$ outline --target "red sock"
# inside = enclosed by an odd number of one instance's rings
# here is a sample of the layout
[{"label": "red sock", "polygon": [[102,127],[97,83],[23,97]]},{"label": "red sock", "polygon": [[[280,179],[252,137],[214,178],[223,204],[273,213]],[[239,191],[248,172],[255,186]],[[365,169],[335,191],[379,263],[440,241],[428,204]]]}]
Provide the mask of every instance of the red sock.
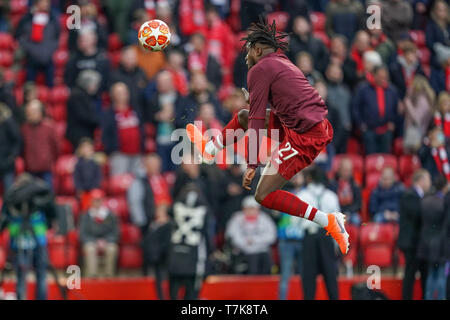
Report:
[{"label": "red sock", "polygon": [[303,201],[293,194],[282,190],[278,190],[273,192],[272,192],[265,197],[261,203],[264,207],[282,212],[295,216],[304,217],[306,212],[308,211],[308,207],[311,207],[309,214],[307,218],[312,221],[314,218],[318,210],[307,203]]},{"label": "red sock", "polygon": [[[238,113],[236,113],[233,117],[231,121],[224,127],[221,133],[221,137],[219,142],[217,139],[214,139],[216,145],[222,148],[225,146],[232,144],[238,141],[243,135],[235,135],[235,130],[241,129],[244,130],[244,135],[245,133],[245,129],[240,125],[238,117]],[[229,131],[227,135],[227,130]]]}]

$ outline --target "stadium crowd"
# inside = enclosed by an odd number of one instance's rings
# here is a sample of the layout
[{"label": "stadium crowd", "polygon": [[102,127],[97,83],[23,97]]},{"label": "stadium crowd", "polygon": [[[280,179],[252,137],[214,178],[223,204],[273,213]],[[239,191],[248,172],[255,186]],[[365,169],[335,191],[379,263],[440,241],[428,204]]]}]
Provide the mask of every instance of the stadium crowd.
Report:
[{"label": "stadium crowd", "polygon": [[[83,276],[98,277],[100,257],[105,262],[104,275],[115,276],[119,269],[140,268],[145,276],[151,269],[156,276],[159,297],[164,298],[161,283],[168,271],[172,299],[180,286],[186,286],[186,297],[196,298],[196,277],[216,273],[268,274],[281,272],[280,297],[284,300],[293,263],[308,280],[323,272],[330,298],[337,299],[338,264],[350,275],[354,268],[376,264],[383,268],[404,266],[403,298],[410,300],[416,271],[420,270],[426,299],[445,299],[450,257],[450,196],[446,191],[450,176],[450,18],[448,1],[440,0],[240,0],[109,0],[52,1],[48,0],[13,0],[0,2],[0,202],[4,201],[2,216],[12,238],[14,234],[6,200],[9,191],[36,178],[44,180],[56,199],[55,222],[44,227],[48,239],[39,244],[48,248],[49,262],[60,268],[83,261]],[[282,213],[262,211],[250,192],[241,187],[242,155],[236,155],[231,164],[209,165],[190,163],[175,164],[170,154],[177,142],[170,139],[174,131],[199,120],[205,129],[221,129],[237,111],[249,107],[240,88],[246,86],[247,66],[241,40],[247,27],[262,14],[276,21],[278,30],[290,33],[288,57],[297,65],[326,102],[334,132],[333,142],[318,156],[313,167],[297,175],[286,187],[324,211],[342,211],[348,216],[351,250],[346,257],[337,256],[333,241],[313,225]],[[138,45],[137,31],[142,23],[155,17],[168,23],[172,32],[171,45],[164,52],[147,52]],[[69,28],[73,19],[66,10],[72,3],[80,6],[80,28]],[[5,266],[8,232],[0,235],[0,269]],[[316,281],[304,281],[305,298],[314,299]],[[367,21],[379,9],[381,28]],[[69,225],[64,233],[61,226],[63,219]]]}]

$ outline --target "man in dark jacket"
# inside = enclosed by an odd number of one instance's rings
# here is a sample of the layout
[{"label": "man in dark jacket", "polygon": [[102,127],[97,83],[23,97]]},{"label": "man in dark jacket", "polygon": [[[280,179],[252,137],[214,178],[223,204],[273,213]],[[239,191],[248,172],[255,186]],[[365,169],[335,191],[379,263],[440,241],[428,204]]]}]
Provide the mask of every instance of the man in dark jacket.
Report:
[{"label": "man in dark jacket", "polygon": [[101,80],[101,75],[97,72],[93,70],[84,70],[79,74],[77,81],[77,85],[71,92],[71,94],[67,102],[67,120],[66,137],[72,144],[75,150],[77,148],[79,143],[82,138],[88,138],[93,139],[95,130],[99,125],[99,118],[96,111],[95,100],[95,96],[99,88]]},{"label": "man in dark jacket", "polygon": [[405,269],[402,290],[402,296],[404,300],[411,300],[412,297],[416,271],[420,271],[422,287],[424,293],[426,280],[426,265],[417,256],[417,249],[421,224],[421,200],[426,192],[430,189],[431,181],[429,173],[423,169],[419,169],[414,174],[412,187],[407,190],[403,195],[400,202],[400,209],[399,232],[397,245],[403,253],[405,257]]},{"label": "man in dark jacket", "polygon": [[90,29],[80,31],[78,38],[78,47],[79,51],[74,53],[70,58],[66,66],[64,78],[66,83],[69,87],[75,86],[78,75],[84,70],[89,69],[97,71],[102,75],[102,79],[100,87],[100,93],[107,89],[107,82],[109,78],[110,68],[110,64],[107,56],[105,52],[98,48],[96,34]]},{"label": "man in dark jacket", "polygon": [[10,108],[0,101],[0,174],[0,178],[3,184],[4,190],[6,190],[12,185],[14,181],[15,159],[19,156],[21,147],[21,140],[20,131],[18,126],[13,118]]},{"label": "man in dark jacket", "polygon": [[59,19],[50,10],[50,1],[46,0],[36,0],[30,10],[20,21],[16,30],[15,37],[19,42],[21,48],[25,51],[27,62],[27,79],[31,81],[35,80],[37,76],[37,72],[41,71],[45,71],[46,82],[49,87],[53,87],[53,64],[52,57],[58,46],[60,32]]},{"label": "man in dark jacket", "polygon": [[294,33],[290,39],[289,46],[289,51],[288,51],[290,60],[295,63],[296,61],[297,54],[303,51],[309,52],[314,58],[314,67],[323,74],[328,63],[328,51],[327,49],[321,40],[313,36],[311,32],[311,27],[309,22],[306,18],[302,16],[295,17],[293,28]]},{"label": "man in dark jacket", "polygon": [[170,297],[173,301],[178,298],[178,293],[180,286],[186,289],[184,299],[190,300],[197,299],[206,270],[206,263],[209,256],[213,250],[213,229],[211,225],[211,213],[204,194],[197,184],[193,183],[189,183],[182,188],[174,202],[172,212],[175,224],[171,240],[171,248],[169,252],[169,277]]},{"label": "man in dark jacket", "polygon": [[378,186],[371,193],[369,205],[369,211],[374,221],[380,223],[392,222],[396,223],[399,219],[399,213],[400,199],[404,191],[403,185],[399,182],[395,182],[395,171],[390,167],[385,167],[382,172]]},{"label": "man in dark jacket", "polygon": [[411,85],[413,80],[416,75],[426,76],[419,61],[417,50],[416,46],[412,43],[407,43],[402,47],[403,53],[402,55],[398,55],[396,61],[390,65],[390,75],[393,85],[395,85],[398,90],[399,97],[402,101],[406,94],[407,90]]},{"label": "man in dark jacket", "polygon": [[421,214],[422,223],[421,227],[417,253],[418,258],[424,261],[427,265],[426,287],[424,288],[426,300],[445,300],[446,294],[446,278],[445,271],[446,259],[444,250],[445,240],[445,223],[450,213],[449,209],[445,200],[445,194],[448,189],[446,177],[440,176],[434,182],[434,193],[424,197],[421,204]]},{"label": "man in dark jacket", "polygon": [[148,80],[145,73],[137,64],[137,55],[134,47],[129,46],[122,49],[121,54],[120,65],[111,75],[110,83],[113,84],[117,82],[122,82],[126,84],[130,91],[130,103],[132,107],[142,113],[147,103],[145,95],[145,90],[148,84]]},{"label": "man in dark jacket", "polygon": [[363,138],[365,147],[366,154],[377,153],[389,153],[391,148],[395,123],[397,120],[397,111],[399,99],[396,89],[388,83],[388,72],[385,66],[375,67],[373,79],[369,78],[369,81],[361,84],[356,91],[352,103],[353,123],[357,125],[363,134]]}]

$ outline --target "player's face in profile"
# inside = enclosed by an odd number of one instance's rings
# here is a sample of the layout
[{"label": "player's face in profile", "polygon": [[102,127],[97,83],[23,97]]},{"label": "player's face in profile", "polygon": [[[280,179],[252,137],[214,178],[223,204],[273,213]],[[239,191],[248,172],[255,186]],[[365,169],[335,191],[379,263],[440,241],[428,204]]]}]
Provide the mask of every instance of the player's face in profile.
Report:
[{"label": "player's face in profile", "polygon": [[256,64],[256,60],[255,55],[256,57],[256,51],[254,47],[253,47],[248,43],[246,47],[247,53],[245,60],[248,67],[248,69],[249,69]]}]

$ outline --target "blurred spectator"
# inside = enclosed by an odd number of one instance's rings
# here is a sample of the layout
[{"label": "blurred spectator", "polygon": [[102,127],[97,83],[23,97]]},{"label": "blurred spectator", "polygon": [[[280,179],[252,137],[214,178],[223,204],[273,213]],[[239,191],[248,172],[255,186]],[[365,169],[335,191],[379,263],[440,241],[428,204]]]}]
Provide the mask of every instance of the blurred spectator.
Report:
[{"label": "blurred spectator", "polygon": [[445,136],[442,130],[439,126],[434,125],[429,130],[422,146],[418,151],[418,155],[422,165],[431,175],[432,179],[436,179],[440,175],[444,175],[450,182],[450,168],[448,164],[448,157],[449,151],[446,145],[446,141]]},{"label": "blurred spectator", "polygon": [[84,253],[85,273],[85,277],[98,277],[101,273],[99,270],[99,259],[101,256],[104,260],[104,276],[111,277],[115,275],[115,270],[118,251],[119,233],[119,222],[116,215],[103,205],[104,197],[103,191],[99,189],[94,189],[91,193],[91,206],[87,212],[80,217],[80,240],[82,244],[82,249]]},{"label": "blurred spectator", "polygon": [[396,181],[395,172],[391,167],[385,167],[382,171],[378,186],[371,192],[369,204],[369,211],[372,216],[372,220],[377,223],[398,222],[399,220],[400,199],[405,189],[401,183]]},{"label": "blurred spectator", "polygon": [[440,67],[431,67],[430,83],[434,90],[438,93],[446,91],[446,92],[450,92],[450,49],[443,50],[439,50],[436,59]]},{"label": "blurred spectator", "polygon": [[95,70],[103,77],[101,78],[100,93],[107,89],[107,82],[109,78],[110,68],[109,60],[105,52],[100,49],[98,45],[98,41],[96,33],[90,29],[83,29],[79,31],[77,42],[78,52],[73,52],[66,66],[64,75],[65,83],[70,87],[74,87],[76,84],[76,80],[81,72],[84,70]]},{"label": "blurred spectator", "polygon": [[266,9],[266,5],[269,6],[275,3],[275,0],[242,0],[240,6],[241,28],[242,30],[246,30],[253,22],[257,23],[259,20],[259,16],[264,14],[267,10]]},{"label": "blurred spectator", "polygon": [[409,32],[409,30],[412,24],[413,16],[413,11],[411,5],[409,1],[403,0],[386,0],[381,2],[381,15],[382,28],[388,37],[395,41],[399,38],[401,34]]},{"label": "blurred spectator", "polygon": [[441,92],[438,96],[435,109],[434,116],[434,125],[440,127],[444,134],[446,139],[450,138],[450,93],[445,92]]},{"label": "blurred spectator", "polygon": [[22,91],[23,89],[23,101],[20,107],[15,109],[19,111],[17,111],[17,120],[20,125],[22,125],[25,121],[25,112],[26,106],[29,102],[33,100],[38,99],[37,91],[37,87],[34,81],[27,81],[23,86]]},{"label": "blurred spectator", "polygon": [[130,5],[133,3],[130,1],[111,0],[104,2],[105,14],[107,15],[107,19],[109,24],[108,28],[109,30],[118,34],[123,42],[125,43],[127,39],[128,16]]},{"label": "blurred spectator", "polygon": [[337,35],[332,37],[330,41],[330,63],[334,63],[340,65],[343,71],[343,80],[351,89],[355,85],[357,80],[356,62],[348,56],[348,41],[343,35]]},{"label": "blurred spectator", "polygon": [[336,174],[335,179],[331,184],[330,189],[334,191],[337,195],[339,200],[339,204],[341,208],[341,212],[347,215],[347,221],[352,224],[359,226],[361,223],[361,218],[359,214],[361,207],[362,199],[360,186],[355,181],[353,177],[353,163],[348,157],[341,160],[339,168]]},{"label": "blurred spectator", "polygon": [[364,78],[364,64],[363,57],[365,52],[371,50],[370,43],[370,38],[368,32],[361,30],[357,32],[351,48],[350,55],[351,59],[355,62],[356,66],[356,71],[358,79]]},{"label": "blurred spectator", "polygon": [[339,136],[334,135],[334,142],[336,153],[345,153],[347,148],[347,143],[352,127],[352,122],[350,106],[351,104],[351,92],[347,86],[343,82],[343,71],[341,66],[335,62],[328,65],[326,70],[327,90],[328,94],[327,105],[330,109],[334,109],[339,113],[340,125],[342,129]]},{"label": "blurred spectator", "polygon": [[415,76],[418,75],[426,76],[419,61],[417,47],[413,43],[409,43],[403,47],[401,55],[397,55],[397,59],[389,66],[390,75],[392,82],[396,87],[399,95],[399,98],[403,100],[405,96],[408,89],[411,85]]},{"label": "blurred spectator", "polygon": [[102,173],[100,165],[94,159],[94,148],[93,141],[88,138],[81,138],[77,151],[78,162],[76,163],[73,175],[75,188],[80,199],[82,211],[86,211],[90,206],[91,190],[101,188]]},{"label": "blurred spectator", "polygon": [[363,28],[365,15],[364,12],[364,8],[360,1],[356,0],[338,0],[329,2],[326,8],[326,31],[330,37],[339,34],[344,35],[348,41],[352,41],[357,31]]},{"label": "blurred spectator", "polygon": [[424,197],[421,204],[421,224],[420,235],[418,245],[417,257],[426,262],[428,267],[426,280],[425,295],[425,300],[445,300],[446,296],[446,291],[445,258],[444,247],[445,223],[449,216],[448,205],[445,201],[445,195],[448,189],[447,179],[441,176],[434,181],[434,193]]},{"label": "blurred spectator", "polygon": [[403,143],[405,151],[409,153],[416,153],[419,149],[433,117],[433,111],[435,98],[435,94],[426,78],[420,75],[415,76],[404,100],[405,110],[404,134]]},{"label": "blurred spectator", "polygon": [[10,108],[2,102],[0,102],[0,160],[0,180],[3,184],[3,190],[8,190],[12,185],[14,181],[15,163],[16,158],[20,155],[21,145],[21,136],[19,128],[13,116]]},{"label": "blurred spectator", "polygon": [[32,81],[36,80],[38,72],[44,72],[47,86],[52,87],[54,75],[53,55],[58,46],[60,32],[59,19],[50,10],[50,0],[36,0],[28,13],[23,16],[18,25],[15,32],[15,36],[26,55],[26,61],[27,79]]},{"label": "blurred spectator", "polygon": [[208,258],[213,251],[213,233],[211,221],[212,214],[209,208],[204,194],[199,186],[195,183],[187,183],[180,191],[175,199],[172,211],[175,224],[171,239],[171,244],[169,252],[169,280],[170,298],[173,300],[177,299],[180,287],[185,287],[185,292],[184,299],[189,300],[197,299],[204,279],[207,261]]},{"label": "blurred spectator", "polygon": [[10,30],[10,25],[8,17],[9,12],[8,11],[8,6],[7,8],[8,1],[0,1],[0,32],[9,32]]},{"label": "blurred spectator", "polygon": [[239,111],[248,107],[245,97],[241,89],[237,88],[228,96],[228,98],[224,101],[223,105],[226,110],[232,115],[236,114]]},{"label": "blurred spectator", "polygon": [[182,96],[188,95],[188,73],[184,66],[185,62],[185,58],[182,52],[177,50],[170,50],[167,54],[168,58],[167,69],[172,75],[174,86],[178,93]]},{"label": "blurred spectator", "polygon": [[53,123],[51,120],[44,118],[44,108],[42,104],[39,100],[32,100],[27,104],[25,112],[26,118],[26,122],[21,128],[23,140],[23,154],[25,165],[25,170],[33,175],[46,181],[51,188],[53,185],[52,171],[53,165],[59,154],[59,148],[58,137],[55,133],[55,129]]},{"label": "blurred spectator", "polygon": [[248,266],[247,274],[253,275],[258,274],[270,274],[272,263],[271,253],[270,249],[272,244],[276,241],[276,228],[275,224],[269,216],[260,210],[260,206],[256,201],[253,196],[247,196],[242,203],[242,211],[236,212],[231,218],[226,227],[225,236],[230,242],[234,251],[238,252],[244,256]]},{"label": "blurred spectator", "polygon": [[162,286],[162,281],[167,278],[168,256],[171,241],[172,229],[172,223],[168,213],[168,205],[163,203],[157,205],[155,211],[155,216],[149,225],[148,230],[143,239],[143,244],[144,276],[148,276],[148,267],[152,268],[155,276],[158,299],[164,300],[165,298]]},{"label": "blurred spectator", "polygon": [[301,70],[311,86],[314,86],[317,82],[322,81],[323,77],[322,76],[314,67],[314,62],[313,58],[311,54],[305,51],[304,51],[297,53],[296,60],[296,66]]},{"label": "blurred spectator", "polygon": [[28,270],[34,269],[36,277],[35,298],[39,300],[43,300],[47,299],[47,281],[46,277],[48,264],[47,239],[47,230],[53,226],[53,220],[55,217],[54,196],[49,187],[45,182],[38,178],[33,178],[29,173],[24,173],[17,177],[10,189],[5,193],[3,206],[1,211],[0,228],[0,232],[7,227],[10,239],[9,248],[13,257],[13,265],[16,275],[16,293],[19,300],[26,300],[27,274]]},{"label": "blurred spectator", "polygon": [[384,64],[389,65],[396,53],[396,49],[394,44],[383,32],[382,28],[372,28],[367,30],[369,34],[370,38],[370,46],[379,54],[382,59]]},{"label": "blurred spectator", "polygon": [[149,154],[142,158],[143,170],[138,171],[138,173],[127,193],[128,203],[130,209],[131,219],[134,224],[140,227],[143,234],[147,233],[149,225],[153,219],[155,208],[155,206],[164,205],[170,205],[172,201],[168,185],[161,173],[161,158],[156,154]]},{"label": "blurred spectator", "polygon": [[303,51],[310,53],[314,57],[315,65],[316,69],[323,74],[328,63],[328,51],[326,47],[321,40],[312,35],[311,28],[310,24],[306,17],[301,16],[297,16],[294,20],[293,29],[294,34],[290,37],[289,46],[289,52],[288,50],[289,57],[294,63],[298,54]]},{"label": "blurred spectator", "polygon": [[112,72],[110,81],[111,85],[117,82],[122,82],[126,84],[130,92],[130,104],[134,110],[138,110],[141,114],[148,103],[145,95],[145,91],[148,84],[148,80],[144,72],[137,64],[137,55],[135,49],[129,45],[121,50],[120,64],[118,68]]},{"label": "blurred spectator", "polygon": [[437,51],[441,50],[449,52],[450,48],[450,27],[449,8],[448,3],[442,0],[437,0],[433,2],[430,14],[430,19],[428,19],[426,27],[426,45],[431,51],[431,63],[432,67],[436,68],[440,68],[441,64],[438,60],[437,55]]},{"label": "blurred spectator", "polygon": [[5,70],[0,67],[0,103],[4,103],[6,107],[8,107],[12,113],[13,118],[20,124],[23,120],[23,113],[20,109],[16,107],[16,102],[15,98],[13,94],[13,88],[14,84],[8,81],[5,77]]},{"label": "blurred spectator", "polygon": [[[233,65],[234,55],[234,50],[230,50],[235,44],[235,39],[230,27],[221,19],[215,6],[209,4],[206,9],[206,17],[208,29],[207,32],[208,52],[220,63],[224,81],[221,83],[229,84],[231,81],[231,69]],[[220,85],[215,87],[218,89]]]},{"label": "blurred spectator", "polygon": [[180,0],[178,9],[179,25],[181,33],[185,36],[189,36],[197,32],[206,33],[207,27],[206,14],[205,12],[204,1],[200,0]]},{"label": "blurred spectator", "polygon": [[80,28],[74,28],[69,30],[68,45],[68,49],[70,52],[74,52],[78,50],[77,45],[79,33],[84,31],[89,30],[96,34],[98,41],[98,45],[101,50],[106,50],[108,46],[108,34],[106,28],[99,22],[98,18],[97,9],[95,5],[92,1],[88,0],[79,0],[77,4],[80,8],[81,17],[80,22]]},{"label": "blurred spectator", "polygon": [[[338,140],[338,141],[342,139],[342,135],[343,129],[342,123],[339,112],[333,108],[329,108],[328,111],[327,118],[332,125],[333,129],[333,141],[324,148],[314,160],[314,164],[320,168],[325,171],[330,171],[332,162],[335,155],[335,141]],[[315,82],[314,87],[325,102],[328,106],[328,96],[327,87],[324,81],[321,79]]]},{"label": "blurred spectator", "polygon": [[145,109],[145,119],[149,122],[154,123],[156,127],[156,137],[157,151],[162,160],[163,165],[162,172],[173,171],[175,167],[171,158],[172,149],[177,142],[172,141],[171,136],[175,128],[173,121],[175,114],[175,105],[181,98],[174,87],[173,76],[169,71],[162,71],[156,75],[156,86],[157,90],[150,100],[149,108]]},{"label": "blurred spectator", "polygon": [[245,58],[247,53],[242,49],[241,48],[238,52],[237,56],[234,63],[233,76],[233,82],[236,87],[241,88],[247,88],[247,80],[248,66],[246,65]]},{"label": "blurred spectator", "polygon": [[221,71],[222,65],[218,63],[217,57],[212,55],[208,49],[206,45],[206,40],[204,35],[200,33],[194,33],[190,39],[190,43],[192,50],[189,54],[187,60],[187,67],[190,72],[200,72],[205,74],[209,82],[213,84],[215,89],[218,90],[222,83],[222,73]]},{"label": "blurred spectator", "polygon": [[250,191],[243,188],[241,184],[242,184],[242,176],[243,172],[241,163],[244,159],[238,155],[235,155],[233,163],[230,163],[225,171],[224,182],[225,187],[223,193],[222,202],[220,203],[221,213],[218,218],[218,224],[217,228],[219,232],[223,232],[230,218],[234,212],[241,210],[241,204],[244,198],[252,194]]},{"label": "blurred spectator", "polygon": [[397,119],[398,97],[396,90],[388,81],[388,72],[385,66],[375,68],[373,79],[370,76],[367,81],[361,84],[356,90],[353,97],[352,106],[353,123],[358,125],[362,133],[366,154],[377,153],[389,153],[392,144],[393,134],[395,127],[394,121]]},{"label": "blurred spectator", "polygon": [[[337,280],[338,272],[335,241],[325,235],[325,230],[309,220],[303,220],[302,225],[305,231],[303,242],[303,269],[302,280],[304,296],[304,300],[314,300],[316,295],[316,279],[319,274],[322,274],[327,290],[328,296],[330,300],[336,300],[339,298]],[[316,167],[312,167],[304,172],[306,187],[297,194],[302,200],[324,212],[340,212],[339,201],[337,195],[332,191],[326,188],[327,179],[324,172]]]},{"label": "blurred spectator", "polygon": [[117,82],[111,87],[110,92],[112,104],[111,108],[104,113],[103,118],[103,143],[105,147],[105,151],[110,157],[111,175],[115,175],[127,173],[134,173],[139,164],[141,152],[144,150],[144,143],[145,139],[142,118],[138,111],[132,109],[129,103],[129,91],[126,85],[122,82]]},{"label": "blurred spectator", "polygon": [[76,87],[73,88],[67,102],[67,120],[66,137],[71,143],[74,148],[76,149],[81,139],[85,137],[92,139],[94,138],[94,131],[99,127],[100,121],[96,108],[95,102],[95,98],[101,83],[101,75],[97,72],[93,70],[83,70],[78,77]]},{"label": "blurred spectator", "polygon": [[210,102],[200,103],[198,115],[195,121],[201,123],[202,134],[205,134],[208,130],[211,136],[214,131],[219,132],[223,129],[221,122],[216,118],[214,107]]},{"label": "blurred spectator", "polygon": [[184,128],[189,123],[193,123],[198,113],[199,107],[201,103],[208,102],[213,103],[216,115],[223,123],[226,123],[229,117],[221,106],[220,103],[214,93],[209,84],[205,74],[196,72],[197,73],[192,74],[190,84],[190,94],[176,102],[175,119],[175,124],[176,128]]},{"label": "blurred spectator", "polygon": [[363,53],[363,77],[361,77],[361,80],[365,80],[374,72],[375,68],[382,66],[383,64],[381,57],[377,51],[373,50],[369,50]]},{"label": "blurred spectator", "polygon": [[[286,300],[287,296],[289,282],[295,265],[296,273],[301,276],[303,264],[302,255],[302,242],[304,234],[303,228],[301,227],[302,219],[282,212],[278,221],[278,250],[280,257],[280,268],[279,299],[282,300]],[[292,180],[293,188],[290,192],[297,195],[303,187],[304,181],[304,177],[302,173],[298,173]]]},{"label": "blurred spectator", "polygon": [[418,169],[413,176],[413,182],[411,188],[407,189],[402,196],[400,202],[400,209],[399,232],[397,245],[403,253],[405,258],[405,268],[402,289],[402,296],[403,300],[411,300],[413,295],[413,289],[416,278],[415,276],[417,271],[420,271],[423,297],[425,294],[425,288],[427,267],[423,260],[417,257],[417,249],[420,235],[420,231],[422,224],[421,202],[423,197],[429,190],[431,186],[431,180],[430,175],[425,169]]}]

